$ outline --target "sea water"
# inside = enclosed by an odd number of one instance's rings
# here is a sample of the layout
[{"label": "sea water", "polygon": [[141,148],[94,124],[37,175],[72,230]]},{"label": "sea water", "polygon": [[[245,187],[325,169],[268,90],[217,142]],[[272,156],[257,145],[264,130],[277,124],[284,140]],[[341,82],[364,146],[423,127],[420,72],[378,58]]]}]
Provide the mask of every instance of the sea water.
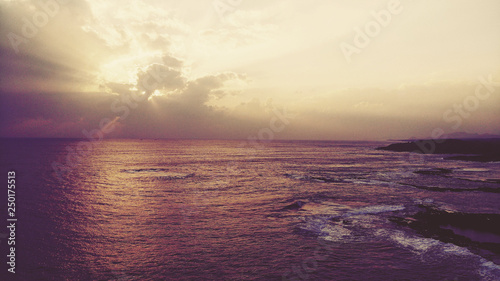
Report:
[{"label": "sea water", "polygon": [[[454,212],[500,214],[499,164],[444,160],[441,155],[429,155],[416,161],[409,154],[376,150],[383,142],[322,142],[286,141],[266,143],[250,143],[243,141],[188,140],[101,140],[84,147],[85,140],[51,139],[6,139],[1,141],[1,172],[5,180],[1,198],[1,280],[500,280],[499,256],[422,236],[389,220],[391,216],[425,204]],[[15,274],[8,272],[7,175],[9,171],[16,171],[16,241]],[[419,174],[413,172],[424,169],[451,169],[449,174]]]}]

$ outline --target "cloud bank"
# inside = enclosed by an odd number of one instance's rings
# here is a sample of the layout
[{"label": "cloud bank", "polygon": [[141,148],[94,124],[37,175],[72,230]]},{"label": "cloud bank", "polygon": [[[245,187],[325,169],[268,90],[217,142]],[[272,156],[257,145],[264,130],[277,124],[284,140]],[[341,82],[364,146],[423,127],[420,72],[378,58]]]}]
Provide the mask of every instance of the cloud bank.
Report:
[{"label": "cloud bank", "polygon": [[[275,139],[375,139],[429,137],[437,128],[447,134],[459,131],[500,134],[500,82],[499,57],[492,50],[500,45],[500,35],[492,36],[490,25],[500,24],[499,20],[488,13],[470,12],[468,18],[482,18],[484,22],[460,23],[461,31],[450,24],[462,14],[459,8],[471,5],[464,1],[435,4],[438,11],[450,9],[448,18],[438,18],[439,13],[426,13],[429,22],[435,22],[435,26],[421,26],[415,21],[424,7],[403,2],[404,11],[348,65],[338,48],[340,42],[351,39],[353,27],[370,21],[370,11],[388,5],[383,0],[367,6],[359,2],[344,4],[317,1],[308,5],[295,1],[287,1],[243,3],[222,17],[209,5],[188,1],[132,1],[126,5],[116,1],[54,0],[35,1],[22,0],[0,2],[0,51],[0,137],[60,137],[83,138],[86,132],[102,127],[103,123],[112,122],[113,130],[106,136],[116,138],[160,138],[245,139],[266,132],[266,128],[286,126],[273,134]],[[435,44],[441,40],[436,30],[456,32],[449,34],[456,47],[446,43],[446,49]],[[497,6],[498,2],[486,1],[487,11]],[[415,47],[404,43],[411,39]],[[469,47],[458,46],[462,42]]]}]

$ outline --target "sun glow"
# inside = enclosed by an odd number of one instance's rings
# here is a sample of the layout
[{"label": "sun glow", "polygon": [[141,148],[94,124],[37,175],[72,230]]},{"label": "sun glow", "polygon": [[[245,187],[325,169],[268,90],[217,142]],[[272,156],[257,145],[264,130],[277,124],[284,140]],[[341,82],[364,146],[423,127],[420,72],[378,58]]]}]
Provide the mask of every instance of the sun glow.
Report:
[{"label": "sun glow", "polygon": [[134,83],[137,79],[137,73],[139,69],[153,62],[157,61],[161,61],[161,57],[162,53],[159,51],[152,51],[148,52],[139,52],[136,54],[131,54],[125,55],[101,66],[101,74],[104,80],[109,82],[122,83]]},{"label": "sun glow", "polygon": [[[450,123],[460,131],[498,134],[500,96],[491,94],[485,101],[474,102],[475,87],[488,80],[488,89],[497,87],[500,76],[499,0],[484,0],[480,6],[470,1],[434,0],[316,1],[283,0],[271,1],[186,1],[132,0],[125,4],[117,0],[43,1],[33,6],[31,1],[0,1],[0,29],[2,37],[0,54],[1,84],[3,112],[20,112],[4,120],[6,135],[27,135],[80,136],[83,129],[98,123],[101,116],[108,116],[117,112],[128,117],[123,123],[122,137],[135,136],[246,138],[249,133],[268,126],[267,113],[271,105],[300,116],[276,137],[284,139],[378,139],[426,136],[436,128],[450,128]],[[141,94],[148,104],[144,108],[128,106],[127,97]],[[18,124],[30,124],[34,120],[52,120],[22,130],[15,134],[8,133]],[[454,105],[474,108],[461,115]],[[110,109],[109,102],[116,97],[124,100]],[[29,93],[37,93],[36,98],[25,98]],[[164,126],[165,120],[172,120],[171,127]],[[229,4],[216,8],[214,3]]]}]

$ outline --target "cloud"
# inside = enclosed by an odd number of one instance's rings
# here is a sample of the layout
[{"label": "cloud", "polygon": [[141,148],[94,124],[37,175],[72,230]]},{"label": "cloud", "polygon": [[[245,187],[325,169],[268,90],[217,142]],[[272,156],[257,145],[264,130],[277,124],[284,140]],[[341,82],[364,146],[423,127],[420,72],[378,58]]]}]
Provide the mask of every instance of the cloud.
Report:
[{"label": "cloud", "polygon": [[[117,1],[67,1],[47,17],[47,22],[33,28],[33,16],[44,9],[39,4],[57,1],[0,1],[0,36],[9,39],[0,41],[0,99],[1,105],[0,136],[82,137],[82,131],[98,128],[102,119],[117,120],[115,130],[107,137],[246,138],[269,126],[277,108],[286,108],[298,116],[276,138],[298,139],[378,139],[428,135],[437,126],[449,131],[459,121],[447,122],[442,114],[452,109],[452,120],[457,120],[454,106],[463,104],[475,90],[477,76],[493,73],[498,81],[498,56],[492,51],[499,42],[491,27],[499,22],[490,8],[485,15],[488,24],[471,19],[480,17],[486,8],[467,15],[472,21],[460,23],[460,29],[452,23],[464,12],[458,7],[448,13],[429,13],[428,26],[440,25],[430,32],[419,23],[420,12],[429,9],[426,5],[405,6],[405,13],[377,38],[356,62],[347,66],[338,56],[338,41],[352,34],[352,26],[370,21],[371,14],[359,4],[287,1],[268,2],[262,1],[244,3],[221,19],[207,5],[192,1],[130,1],[125,5]],[[499,97],[495,94],[478,104],[477,109],[461,119],[460,129],[474,132],[499,133]],[[444,31],[454,39],[445,44],[439,42]],[[451,5],[446,1],[436,6],[443,11]],[[496,7],[498,2],[489,1],[485,6]],[[418,40],[408,41],[407,33]],[[458,6],[471,6],[462,0]],[[442,25],[440,16],[448,18]],[[9,33],[23,37],[8,37]],[[379,9],[375,2],[371,8]]]},{"label": "cloud", "polygon": [[[94,85],[99,69],[96,62],[108,56],[111,52],[100,38],[81,30],[81,24],[91,19],[90,11],[85,1],[70,0],[65,4],[59,4],[55,0],[46,2],[32,1],[17,1],[0,3],[0,7],[3,12],[0,21],[0,35],[8,40],[0,40],[0,64],[3,80],[9,82],[0,84],[1,90],[21,92],[37,90],[48,91],[78,90]],[[44,8],[40,3],[52,3],[52,8]]]},{"label": "cloud", "polygon": [[102,92],[46,92],[2,93],[2,112],[5,116],[0,122],[0,129],[2,136],[32,137],[37,136],[70,137],[83,137],[82,130],[89,131],[99,127],[103,119],[111,120],[120,117],[116,130],[107,137],[122,137],[216,138],[222,135],[233,137],[242,134],[232,132],[237,126],[232,119],[228,110],[222,107],[207,104],[212,100],[220,99],[232,91],[225,88],[226,83],[238,80],[245,80],[244,76],[230,72],[204,76],[194,79],[184,77],[182,68],[183,64],[181,60],[167,54],[161,63],[152,64],[137,73],[137,82],[133,84],[111,82],[101,85]]},{"label": "cloud", "polygon": [[220,98],[227,94],[221,89],[226,81],[237,79],[240,79],[241,77],[234,73],[223,73],[221,74],[205,76],[189,82],[186,86],[186,89],[179,95],[180,99],[189,104],[194,105],[203,105],[208,102],[210,98]]},{"label": "cloud", "polygon": [[[403,138],[412,136],[421,137],[429,137],[433,129],[441,127],[447,134],[459,131],[464,131],[499,134],[500,130],[500,100],[498,84],[487,98],[482,99],[476,98],[476,89],[482,85],[479,79],[475,81],[449,81],[433,82],[422,84],[409,84],[396,88],[350,88],[312,97],[304,98],[288,103],[290,109],[300,112],[299,116],[287,131],[290,135],[282,136],[288,138],[295,138],[300,136],[302,132],[308,132],[308,138],[331,139],[374,139]],[[449,116],[456,119],[463,114],[459,128],[455,128],[456,122],[444,117],[447,112]],[[486,88],[482,88],[480,92],[487,96]],[[494,81],[500,81],[499,77],[492,77]]]},{"label": "cloud", "polygon": [[144,71],[140,71],[138,75],[138,88],[146,93],[149,97],[154,91],[159,90],[164,90],[169,91],[183,88],[185,79],[180,71],[163,64],[152,64]]},{"label": "cloud", "polygon": [[[0,91],[1,106],[0,135],[24,137],[83,137],[82,131],[98,128],[101,121],[105,119],[113,120],[123,112],[113,110],[113,104],[128,110],[127,118],[121,118],[114,132],[107,137],[127,137],[214,137],[218,134],[228,134],[232,126],[226,109],[208,104],[211,100],[219,99],[228,93],[224,83],[234,80],[242,80],[243,76],[232,73],[207,74],[197,78],[188,78],[186,63],[169,52],[171,34],[181,33],[187,29],[173,19],[158,18],[165,15],[156,9],[141,9],[135,14],[132,8],[121,8],[109,18],[103,18],[104,12],[110,10],[108,6],[89,6],[86,1],[71,1],[65,6],[60,6],[57,13],[42,27],[38,29],[36,35],[20,45],[17,53],[10,43],[3,40],[0,46],[0,64],[2,71]],[[22,35],[24,22],[18,19],[29,18],[39,9],[30,1],[1,3],[3,13],[1,29],[2,37],[13,31]],[[103,69],[116,72],[131,64],[140,65],[135,70],[135,81],[126,83],[107,79],[99,73]],[[136,57],[127,55],[134,47],[138,47],[147,53]],[[131,97],[141,95],[152,99],[135,104]],[[123,28],[113,24],[131,20]],[[147,55],[152,50],[160,50],[159,55]],[[140,1],[133,5],[142,5]]]}]

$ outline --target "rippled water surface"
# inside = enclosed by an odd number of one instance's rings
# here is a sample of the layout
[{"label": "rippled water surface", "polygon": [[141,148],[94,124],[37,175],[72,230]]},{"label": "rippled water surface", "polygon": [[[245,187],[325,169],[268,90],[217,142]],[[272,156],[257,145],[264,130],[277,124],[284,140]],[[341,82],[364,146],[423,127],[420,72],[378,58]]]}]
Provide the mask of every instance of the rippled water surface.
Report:
[{"label": "rippled water surface", "polygon": [[[426,237],[392,222],[389,218],[425,204],[453,212],[500,214],[499,163],[480,163],[444,160],[438,155],[427,156],[424,161],[410,161],[408,154],[374,150],[385,143],[359,142],[278,142],[254,145],[238,141],[107,140],[94,144],[91,151],[71,162],[74,166],[59,178],[52,167],[53,162],[66,163],[69,153],[77,148],[78,140],[2,140],[2,174],[6,176],[9,170],[16,170],[18,234],[16,278],[2,270],[3,280],[500,280],[499,255]],[[468,234],[498,242],[494,233],[476,233],[472,230],[454,229]],[[440,169],[450,169],[451,173],[413,173],[419,170]],[[2,257],[7,252],[5,240],[1,240]],[[6,203],[5,193],[1,200]]]}]

